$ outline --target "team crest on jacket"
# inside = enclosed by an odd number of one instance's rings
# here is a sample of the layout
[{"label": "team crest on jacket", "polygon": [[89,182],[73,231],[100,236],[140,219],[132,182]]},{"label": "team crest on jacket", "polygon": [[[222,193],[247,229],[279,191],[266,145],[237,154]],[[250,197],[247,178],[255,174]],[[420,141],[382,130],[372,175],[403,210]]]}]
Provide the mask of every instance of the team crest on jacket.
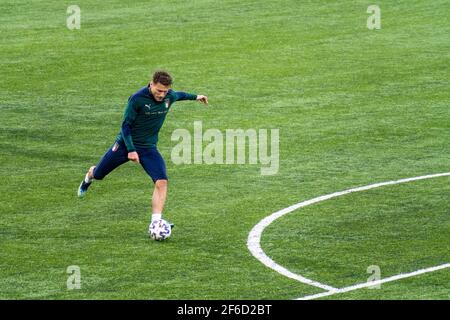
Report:
[{"label": "team crest on jacket", "polygon": [[165,99],[164,101],[165,103],[165,107],[168,108],[169,108],[170,102],[170,100],[169,99]]}]

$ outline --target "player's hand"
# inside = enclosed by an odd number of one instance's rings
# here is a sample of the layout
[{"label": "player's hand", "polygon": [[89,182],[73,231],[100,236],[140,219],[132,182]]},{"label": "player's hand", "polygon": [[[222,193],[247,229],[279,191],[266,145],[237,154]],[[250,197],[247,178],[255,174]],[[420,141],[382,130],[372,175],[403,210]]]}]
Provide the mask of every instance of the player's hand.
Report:
[{"label": "player's hand", "polygon": [[128,159],[136,163],[137,163],[141,162],[139,161],[139,157],[138,153],[134,151],[135,152],[129,152],[128,155]]},{"label": "player's hand", "polygon": [[199,101],[207,105],[208,103],[208,97],[204,95],[197,95],[197,101]]}]

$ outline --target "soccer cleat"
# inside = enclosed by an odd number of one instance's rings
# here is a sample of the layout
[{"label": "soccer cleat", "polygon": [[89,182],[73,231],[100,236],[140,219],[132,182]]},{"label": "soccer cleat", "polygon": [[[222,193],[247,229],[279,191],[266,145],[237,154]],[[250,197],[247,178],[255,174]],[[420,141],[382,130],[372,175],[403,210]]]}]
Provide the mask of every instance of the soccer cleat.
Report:
[{"label": "soccer cleat", "polygon": [[84,196],[92,182],[88,183],[87,184],[84,180],[84,178],[79,186],[77,194],[79,198],[84,197]]}]

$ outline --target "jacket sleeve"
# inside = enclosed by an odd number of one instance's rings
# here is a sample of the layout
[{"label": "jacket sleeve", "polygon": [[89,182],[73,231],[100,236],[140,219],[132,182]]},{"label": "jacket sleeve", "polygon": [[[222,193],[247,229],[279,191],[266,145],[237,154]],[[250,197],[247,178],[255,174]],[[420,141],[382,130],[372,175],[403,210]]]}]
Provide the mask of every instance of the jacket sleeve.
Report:
[{"label": "jacket sleeve", "polygon": [[184,92],[179,91],[177,92],[175,91],[174,93],[175,97],[175,101],[190,100],[195,100],[197,99],[197,95]]},{"label": "jacket sleeve", "polygon": [[131,152],[136,151],[134,144],[133,144],[131,132],[132,130],[132,126],[136,118],[138,112],[136,104],[134,100],[130,98],[126,107],[122,124],[121,131],[122,136],[128,152]]}]

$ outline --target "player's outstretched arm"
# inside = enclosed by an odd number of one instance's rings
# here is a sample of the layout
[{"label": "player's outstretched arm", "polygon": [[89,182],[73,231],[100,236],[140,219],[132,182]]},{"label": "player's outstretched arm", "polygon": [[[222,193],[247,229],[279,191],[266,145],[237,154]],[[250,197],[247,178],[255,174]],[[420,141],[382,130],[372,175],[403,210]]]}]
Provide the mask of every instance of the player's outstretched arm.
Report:
[{"label": "player's outstretched arm", "polygon": [[179,92],[175,92],[175,101],[192,100],[196,100],[201,102],[205,104],[208,104],[208,97],[204,95],[200,95],[192,94],[184,92],[178,91]]}]

